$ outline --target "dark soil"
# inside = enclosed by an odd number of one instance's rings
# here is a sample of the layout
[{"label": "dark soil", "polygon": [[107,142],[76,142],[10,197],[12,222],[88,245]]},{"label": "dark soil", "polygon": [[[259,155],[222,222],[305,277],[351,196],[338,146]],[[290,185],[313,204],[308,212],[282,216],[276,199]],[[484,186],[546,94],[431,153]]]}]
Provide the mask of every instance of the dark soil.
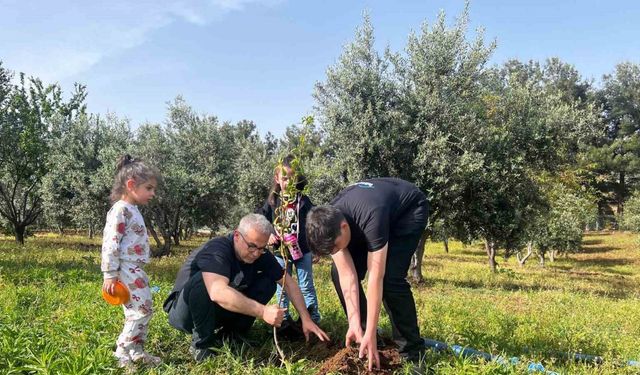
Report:
[{"label": "dark soil", "polygon": [[343,348],[335,343],[323,344],[325,343],[317,343],[311,347],[307,354],[308,359],[315,360],[322,363],[318,373],[319,375],[336,374],[342,374],[346,375],[357,374],[391,374],[402,367],[402,359],[396,347],[387,346],[379,350],[380,362],[380,369],[373,369],[373,371],[368,371],[368,361],[366,357],[362,359],[358,358],[358,349],[355,347],[347,348]]}]

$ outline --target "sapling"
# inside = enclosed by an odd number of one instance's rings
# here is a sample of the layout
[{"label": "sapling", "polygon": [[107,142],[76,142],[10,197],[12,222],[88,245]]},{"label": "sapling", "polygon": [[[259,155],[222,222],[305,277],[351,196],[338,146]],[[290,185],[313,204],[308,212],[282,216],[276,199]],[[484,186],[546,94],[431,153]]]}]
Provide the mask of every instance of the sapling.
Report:
[{"label": "sapling", "polygon": [[[304,175],[301,159],[305,143],[305,129],[313,123],[313,116],[307,116],[302,119],[303,129],[299,138],[298,145],[292,149],[290,153],[294,158],[289,162],[292,173],[285,189],[277,193],[279,197],[279,205],[275,206],[273,224],[277,234],[281,239],[278,250],[284,262],[283,291],[280,295],[278,302],[278,306],[283,307],[285,282],[288,275],[287,271],[289,259],[289,252],[293,259],[299,259],[302,255],[301,251],[297,243],[298,235],[298,225],[294,232],[291,228],[291,220],[295,217],[299,217],[297,212],[295,216],[288,214],[292,208],[295,209],[299,206],[297,201],[302,194],[307,194],[310,186],[306,183],[303,190],[299,190],[300,176]],[[284,353],[280,347],[277,336],[277,330],[275,326],[273,328],[273,337],[276,348],[282,362],[286,363]],[[282,175],[287,175],[287,171],[283,163],[283,158],[281,157],[276,166],[276,170]]]}]

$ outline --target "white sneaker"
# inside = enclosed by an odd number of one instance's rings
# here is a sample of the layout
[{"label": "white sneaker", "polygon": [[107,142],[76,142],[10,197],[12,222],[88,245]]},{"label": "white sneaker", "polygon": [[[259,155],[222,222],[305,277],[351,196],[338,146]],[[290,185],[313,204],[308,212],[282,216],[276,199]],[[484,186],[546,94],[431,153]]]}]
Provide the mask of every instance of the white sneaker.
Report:
[{"label": "white sneaker", "polygon": [[118,363],[118,367],[123,368],[125,368],[132,365],[133,363],[131,358],[128,353],[120,348],[118,348],[114,353],[113,351],[113,356],[117,359]]},{"label": "white sneaker", "polygon": [[131,359],[134,362],[141,362],[147,365],[156,366],[162,363],[162,361],[160,357],[154,356],[146,352],[144,352],[140,353],[132,354]]}]

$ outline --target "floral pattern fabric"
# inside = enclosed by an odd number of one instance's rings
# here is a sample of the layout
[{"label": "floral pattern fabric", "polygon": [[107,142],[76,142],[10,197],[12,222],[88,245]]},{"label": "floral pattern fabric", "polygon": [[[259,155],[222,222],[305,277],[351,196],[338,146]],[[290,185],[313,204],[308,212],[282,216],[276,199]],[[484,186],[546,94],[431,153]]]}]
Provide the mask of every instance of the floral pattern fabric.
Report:
[{"label": "floral pattern fabric", "polygon": [[102,264],[101,269],[105,279],[117,277],[121,269],[120,262],[128,262],[143,265],[149,262],[150,251],[148,234],[141,214],[136,206],[123,201],[118,201],[112,207],[108,213],[103,235],[102,256]]},{"label": "floral pattern fabric", "polygon": [[123,306],[125,318],[125,323],[122,331],[118,338],[115,355],[120,360],[134,360],[146,354],[143,348],[147,335],[149,322],[153,314],[152,298],[148,278],[142,267],[149,262],[150,251],[147,231],[141,214],[136,206],[123,201],[117,201],[108,213],[103,235],[102,256],[101,270],[105,279],[112,278],[117,278],[128,287],[131,299]]}]

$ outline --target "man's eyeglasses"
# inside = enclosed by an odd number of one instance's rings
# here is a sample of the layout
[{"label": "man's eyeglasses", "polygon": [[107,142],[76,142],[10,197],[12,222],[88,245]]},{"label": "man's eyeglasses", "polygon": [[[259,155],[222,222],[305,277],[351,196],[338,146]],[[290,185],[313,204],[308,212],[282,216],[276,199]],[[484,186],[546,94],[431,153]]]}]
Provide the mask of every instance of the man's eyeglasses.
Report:
[{"label": "man's eyeglasses", "polygon": [[247,242],[242,233],[238,230],[235,231],[240,235],[240,236],[243,240],[247,246],[249,251],[254,252],[258,252],[262,254],[263,254],[268,251],[267,250],[267,246],[261,247],[259,247],[255,244]]}]

